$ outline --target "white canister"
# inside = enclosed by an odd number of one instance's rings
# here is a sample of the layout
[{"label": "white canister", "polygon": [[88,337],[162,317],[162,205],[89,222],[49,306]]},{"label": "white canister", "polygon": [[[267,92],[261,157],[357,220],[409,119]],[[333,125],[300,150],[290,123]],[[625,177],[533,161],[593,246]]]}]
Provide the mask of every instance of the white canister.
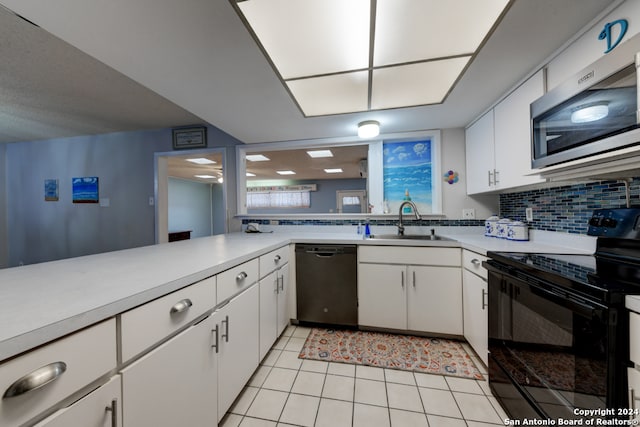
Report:
[{"label": "white canister", "polygon": [[497,237],[502,238],[507,238],[508,228],[509,224],[512,222],[510,219],[505,218],[498,220],[496,227],[496,233]]},{"label": "white canister", "polygon": [[499,217],[494,215],[490,217],[485,220],[485,236],[494,237],[498,236],[497,235],[497,223],[499,219]]},{"label": "white canister", "polygon": [[528,230],[528,226],[524,223],[520,221],[512,221],[508,226],[507,239],[517,241],[529,241]]}]

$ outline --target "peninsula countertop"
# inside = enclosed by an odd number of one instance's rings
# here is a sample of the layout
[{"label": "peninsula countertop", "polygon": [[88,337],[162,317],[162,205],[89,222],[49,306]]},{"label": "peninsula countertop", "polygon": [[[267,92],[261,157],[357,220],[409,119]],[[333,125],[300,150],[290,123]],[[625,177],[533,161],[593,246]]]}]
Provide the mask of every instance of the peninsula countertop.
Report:
[{"label": "peninsula countertop", "polygon": [[234,233],[148,246],[0,270],[0,300],[4,304],[0,314],[0,361],[96,323],[184,287],[290,243],[319,243],[403,246],[446,246],[460,247],[484,253],[488,251],[537,252],[566,252],[570,249],[545,242],[511,242],[474,234],[443,234],[454,241],[404,240],[364,240],[357,234],[292,232],[254,234]]}]

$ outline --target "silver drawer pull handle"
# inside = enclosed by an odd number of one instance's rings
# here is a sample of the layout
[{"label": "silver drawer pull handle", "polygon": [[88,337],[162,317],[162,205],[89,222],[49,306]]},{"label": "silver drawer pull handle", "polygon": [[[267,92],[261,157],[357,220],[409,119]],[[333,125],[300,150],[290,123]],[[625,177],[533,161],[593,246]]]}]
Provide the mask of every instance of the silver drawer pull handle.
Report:
[{"label": "silver drawer pull handle", "polygon": [[38,369],[24,376],[13,383],[4,393],[3,398],[9,398],[22,395],[31,391],[39,388],[55,380],[59,377],[66,371],[67,367],[66,363],[62,362],[54,362]]},{"label": "silver drawer pull handle", "polygon": [[191,300],[189,299],[183,299],[177,303],[171,308],[170,313],[170,314],[174,314],[183,312],[193,305]]},{"label": "silver drawer pull handle", "polygon": [[470,261],[475,267],[476,265],[476,267],[481,265],[481,263],[477,258],[476,260],[475,258]]},{"label": "silver drawer pull handle", "polygon": [[247,278],[248,276],[248,274],[244,271],[240,273],[236,276],[236,281],[241,281]]},{"label": "silver drawer pull handle", "polygon": [[280,261],[281,260],[281,256],[280,255],[276,255],[274,258],[274,260],[276,263]]},{"label": "silver drawer pull handle", "polygon": [[108,412],[111,412],[111,426],[114,427],[118,427],[118,420],[117,403],[117,399],[113,399],[110,406],[108,406],[104,409]]},{"label": "silver drawer pull handle", "polygon": [[222,322],[220,323],[225,325],[225,332],[221,334],[221,338],[222,338],[226,341],[224,342],[228,342],[229,338],[229,316],[227,315],[224,320],[220,321]]},{"label": "silver drawer pull handle", "polygon": [[482,290],[482,299],[481,303],[482,309],[483,310],[488,307],[488,303],[486,302],[486,298],[488,295],[488,294],[487,290],[483,289]]},{"label": "silver drawer pull handle", "polygon": [[219,332],[218,325],[216,325],[215,329],[212,330],[212,331],[215,335],[215,344],[214,344],[210,347],[215,348],[215,353],[219,353]]}]

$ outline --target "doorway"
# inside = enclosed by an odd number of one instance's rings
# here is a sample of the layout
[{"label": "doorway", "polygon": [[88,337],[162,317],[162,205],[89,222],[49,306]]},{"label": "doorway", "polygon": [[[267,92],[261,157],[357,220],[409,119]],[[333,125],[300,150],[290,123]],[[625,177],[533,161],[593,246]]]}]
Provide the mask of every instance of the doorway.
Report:
[{"label": "doorway", "polygon": [[211,149],[167,152],[155,154],[155,200],[156,210],[155,239],[156,243],[164,243],[170,241],[169,236],[178,236],[194,238],[226,233],[228,229],[226,221],[226,185],[224,177],[225,148]]}]

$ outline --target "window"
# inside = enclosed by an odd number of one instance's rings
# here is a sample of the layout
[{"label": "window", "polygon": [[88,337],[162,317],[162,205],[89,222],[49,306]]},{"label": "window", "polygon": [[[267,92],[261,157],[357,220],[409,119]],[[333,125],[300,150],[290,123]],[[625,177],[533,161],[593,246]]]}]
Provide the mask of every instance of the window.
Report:
[{"label": "window", "polygon": [[310,191],[297,191],[295,192],[251,192],[247,193],[247,209],[268,208],[293,208],[310,207]]},{"label": "window", "polygon": [[[385,214],[395,215],[408,189],[411,200],[416,203],[421,214],[441,214],[441,185],[443,180],[440,174],[440,131],[429,131],[399,133],[365,142],[354,136],[337,143],[334,137],[326,140],[308,140],[242,145],[237,146],[238,168],[238,214],[246,215],[248,210],[267,206],[267,200],[274,213],[294,213],[285,211],[275,212],[282,202],[271,201],[271,196],[251,196],[250,185],[275,186],[307,184],[328,178],[323,168],[335,168],[335,159],[342,160],[352,157],[351,162],[358,179],[365,179],[365,197],[359,199],[359,205],[352,199],[343,200],[335,195],[335,191],[353,187],[333,188],[331,199],[336,201],[332,208],[321,212],[343,214],[356,213],[380,215]],[[308,149],[334,150],[334,158],[309,160]],[[296,174],[277,180],[264,174],[268,168],[276,170],[293,170]],[[268,154],[262,163],[245,157],[252,154]],[[351,157],[351,148],[362,147],[361,153]],[[318,206],[314,200],[314,206],[306,205],[314,213]],[[327,163],[317,167],[306,161]],[[400,181],[394,181],[398,176],[393,174],[400,174]],[[338,165],[347,172],[344,164]],[[325,195],[326,184],[322,191]]]}]

